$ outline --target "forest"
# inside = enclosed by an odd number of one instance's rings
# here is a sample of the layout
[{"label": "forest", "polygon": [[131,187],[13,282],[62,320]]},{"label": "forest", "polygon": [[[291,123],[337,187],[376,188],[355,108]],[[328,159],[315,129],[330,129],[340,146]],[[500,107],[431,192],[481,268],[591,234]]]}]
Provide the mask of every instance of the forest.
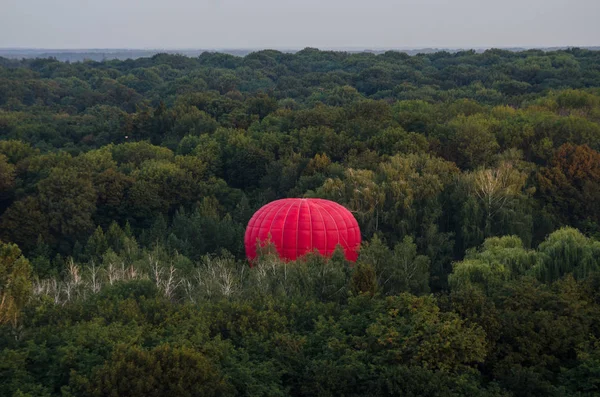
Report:
[{"label": "forest", "polygon": [[[409,55],[401,52],[347,53],[307,48],[294,54],[268,50],[238,56],[206,51],[197,57],[169,54],[126,60],[63,62],[56,59],[0,59],[0,396],[600,396],[600,52],[586,49],[509,51],[496,49]],[[349,263],[340,251],[327,258],[312,253],[295,261],[280,261],[272,246],[264,245],[251,268],[244,253],[244,230],[254,212],[272,200],[297,197],[330,199],[349,209],[360,225],[363,241],[357,263]]]}]

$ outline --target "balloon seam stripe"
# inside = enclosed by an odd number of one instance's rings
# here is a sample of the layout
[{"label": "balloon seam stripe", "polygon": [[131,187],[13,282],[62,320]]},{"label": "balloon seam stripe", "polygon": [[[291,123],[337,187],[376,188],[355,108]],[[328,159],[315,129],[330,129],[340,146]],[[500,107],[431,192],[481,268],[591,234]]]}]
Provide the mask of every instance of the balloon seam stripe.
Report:
[{"label": "balloon seam stripe", "polygon": [[284,248],[285,242],[284,236],[285,232],[285,227],[289,213],[293,205],[289,205],[285,216],[283,222],[282,226],[281,239],[281,254],[285,256],[285,252]]},{"label": "balloon seam stripe", "polygon": [[297,259],[298,257],[298,247],[299,227],[299,223],[300,215],[304,201],[302,200],[300,200],[298,208],[298,210],[296,222],[296,233],[295,240],[296,238],[295,249],[296,253],[295,254],[295,258],[293,259]]}]

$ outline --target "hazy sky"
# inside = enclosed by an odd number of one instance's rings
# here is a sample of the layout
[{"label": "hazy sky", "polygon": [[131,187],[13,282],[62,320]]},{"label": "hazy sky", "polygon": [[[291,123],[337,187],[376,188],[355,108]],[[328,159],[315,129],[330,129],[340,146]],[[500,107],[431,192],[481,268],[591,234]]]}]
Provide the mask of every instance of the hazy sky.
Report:
[{"label": "hazy sky", "polygon": [[308,46],[323,48],[357,47],[362,48],[550,46],[583,46],[600,45],[600,0],[94,0],[0,0],[0,47],[73,48],[301,48]]}]

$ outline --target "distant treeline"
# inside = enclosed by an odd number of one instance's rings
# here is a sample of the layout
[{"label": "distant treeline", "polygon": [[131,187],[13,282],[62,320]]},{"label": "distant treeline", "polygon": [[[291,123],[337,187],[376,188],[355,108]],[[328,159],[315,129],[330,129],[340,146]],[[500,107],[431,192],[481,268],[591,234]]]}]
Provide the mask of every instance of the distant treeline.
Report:
[{"label": "distant treeline", "polygon": [[[72,62],[93,61],[100,62],[108,60],[120,60],[135,59],[154,56],[161,53],[191,57],[196,57],[206,52],[221,53],[243,57],[255,51],[251,49],[188,49],[170,50],[115,49],[30,49],[26,48],[18,49],[4,49],[0,48],[0,57],[12,59],[47,58],[52,58],[62,62]],[[344,51],[350,53],[359,53],[363,52],[368,53],[380,54],[390,51],[396,51],[410,55],[427,54],[443,51],[454,53],[465,50],[463,49],[451,49],[427,48],[406,49],[384,49],[332,49],[336,51]],[[551,51],[566,50],[573,47],[548,47],[550,48],[539,48],[544,51]],[[504,50],[518,52],[528,50],[525,48],[513,47],[515,48],[501,48]],[[295,53],[300,50],[294,49],[281,49],[280,51],[287,53]],[[595,51],[600,50],[600,47],[579,47],[581,48]],[[478,54],[486,50],[484,49],[477,49]]]}]

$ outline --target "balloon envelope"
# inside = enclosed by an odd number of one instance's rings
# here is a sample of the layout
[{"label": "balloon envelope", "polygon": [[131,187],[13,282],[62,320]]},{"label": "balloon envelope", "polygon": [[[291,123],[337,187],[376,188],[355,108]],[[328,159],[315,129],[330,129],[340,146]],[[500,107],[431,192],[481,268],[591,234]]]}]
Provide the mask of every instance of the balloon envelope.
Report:
[{"label": "balloon envelope", "polygon": [[250,220],[245,233],[245,245],[247,258],[251,261],[256,257],[257,243],[263,243],[269,239],[275,246],[280,257],[285,260],[294,260],[317,249],[322,255],[328,256],[332,255],[338,244],[343,248],[346,258],[351,261],[356,261],[361,240],[360,230],[357,222],[353,215],[344,207],[332,201],[321,199],[303,199],[293,198],[273,201],[259,209]]}]

